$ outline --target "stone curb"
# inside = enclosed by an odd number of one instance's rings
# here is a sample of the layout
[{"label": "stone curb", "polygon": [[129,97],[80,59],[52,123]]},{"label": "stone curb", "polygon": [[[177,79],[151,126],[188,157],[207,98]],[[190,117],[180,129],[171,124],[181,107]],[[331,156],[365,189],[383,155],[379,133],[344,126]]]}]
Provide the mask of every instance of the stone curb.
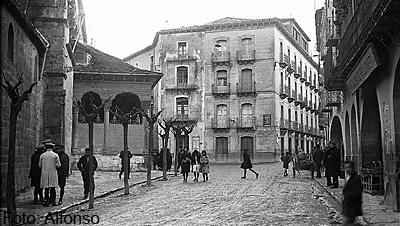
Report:
[{"label": "stone curb", "polygon": [[[60,209],[51,211],[44,215],[38,218],[41,219],[46,218],[49,214],[52,215],[54,215],[60,213],[66,212],[67,210],[72,208],[89,202],[89,199],[85,199],[75,203],[73,203]],[[113,190],[105,192],[94,197],[94,200],[105,197],[114,193],[121,191],[125,189],[125,187],[121,187],[123,188],[117,188]],[[148,180],[143,180],[129,185],[129,188],[142,184],[146,183],[147,181]],[[151,179],[152,181],[157,180],[163,178],[163,175],[152,178]],[[166,175],[173,176],[175,175],[169,174]]]}]

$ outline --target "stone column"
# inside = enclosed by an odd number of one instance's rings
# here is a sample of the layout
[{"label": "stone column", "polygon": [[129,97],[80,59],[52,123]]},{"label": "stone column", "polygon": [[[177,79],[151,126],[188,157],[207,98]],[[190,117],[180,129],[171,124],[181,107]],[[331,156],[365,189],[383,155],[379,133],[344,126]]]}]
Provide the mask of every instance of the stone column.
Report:
[{"label": "stone column", "polygon": [[111,105],[110,103],[106,103],[104,107],[104,128],[103,145],[103,155],[107,154],[108,148],[108,136],[107,138],[109,123],[109,114]]},{"label": "stone column", "polygon": [[72,142],[71,155],[75,155],[80,153],[77,153],[77,129],[78,123],[79,111],[78,107],[74,106],[73,107],[72,124]]}]

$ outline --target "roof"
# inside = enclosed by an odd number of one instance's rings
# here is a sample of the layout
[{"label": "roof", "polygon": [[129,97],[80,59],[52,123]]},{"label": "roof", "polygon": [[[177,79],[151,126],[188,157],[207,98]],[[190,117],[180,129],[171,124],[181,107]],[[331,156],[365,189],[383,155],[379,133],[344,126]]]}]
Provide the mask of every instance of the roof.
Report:
[{"label": "roof", "polygon": [[300,32],[306,39],[308,41],[310,41],[309,37],[305,33],[297,23],[294,18],[284,18],[282,19],[274,17],[273,18],[257,19],[246,19],[240,18],[227,17],[202,25],[200,25],[185,27],[169,29],[162,30],[157,32],[154,39],[152,44],[124,58],[123,57],[123,61],[127,61],[140,54],[155,47],[158,41],[160,35],[165,34],[181,33],[190,32],[205,32],[209,30],[218,29],[222,27],[238,27],[242,26],[247,27],[258,26],[262,26],[269,25],[267,26],[275,25],[282,33],[288,37],[288,39],[292,39],[292,43],[295,45],[298,45],[310,62],[315,66],[317,65],[305,50],[303,50],[299,44],[295,42],[291,34],[292,32],[287,30],[283,24],[288,21],[293,23]]},{"label": "roof", "polygon": [[75,73],[83,72],[100,73],[120,74],[131,75],[157,75],[162,76],[162,73],[141,69],[140,69],[129,64],[116,57],[107,54],[99,50],[98,50],[91,46],[78,42],[76,47],[79,49],[83,49],[83,51],[89,53],[91,57],[90,61],[88,65],[77,65],[73,68]]},{"label": "roof", "polygon": [[1,0],[1,4],[5,6],[13,16],[21,28],[23,28],[25,32],[27,32],[28,37],[30,38],[33,44],[37,47],[39,52],[44,54],[47,50],[49,46],[49,44],[42,34],[37,30],[33,24],[21,10],[18,6],[14,0]]}]

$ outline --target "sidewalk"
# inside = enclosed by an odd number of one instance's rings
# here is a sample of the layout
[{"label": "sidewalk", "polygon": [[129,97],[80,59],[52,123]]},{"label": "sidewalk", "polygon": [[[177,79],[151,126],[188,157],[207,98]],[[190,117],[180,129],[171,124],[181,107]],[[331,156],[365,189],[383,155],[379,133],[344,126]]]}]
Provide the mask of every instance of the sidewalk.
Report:
[{"label": "sidewalk", "polygon": [[[64,211],[74,206],[88,202],[88,199],[84,199],[83,188],[83,183],[81,173],[77,170],[73,170],[71,175],[67,178],[67,183],[65,188],[65,192],[62,205],[58,206],[52,206],[46,207],[39,204],[33,204],[33,188],[28,189],[25,191],[18,194],[16,198],[17,212],[19,216],[27,215],[25,216],[31,215],[38,219],[43,217],[50,212],[53,213]],[[119,190],[123,190],[124,186],[124,180],[119,178],[119,172],[100,171],[96,171],[94,175],[95,185],[95,198],[104,196]],[[131,172],[129,182],[130,186],[145,183],[147,176],[147,172]],[[156,171],[152,170],[152,180],[162,178],[162,171]],[[6,211],[6,208],[0,208],[0,220],[3,224],[3,211]],[[58,202],[59,196],[59,187],[56,190],[56,202]],[[96,200],[94,204],[96,206]]]},{"label": "sidewalk", "polygon": [[[400,225],[400,213],[392,210],[387,207],[388,206],[383,205],[383,196],[377,195],[372,195],[368,193],[363,193],[363,203],[362,208],[363,212],[363,216],[357,219],[358,223],[365,225]],[[342,190],[345,183],[345,179],[339,179],[339,188],[332,189],[326,186],[326,177],[316,178],[316,180],[327,192],[331,194],[334,199],[341,205]]]}]

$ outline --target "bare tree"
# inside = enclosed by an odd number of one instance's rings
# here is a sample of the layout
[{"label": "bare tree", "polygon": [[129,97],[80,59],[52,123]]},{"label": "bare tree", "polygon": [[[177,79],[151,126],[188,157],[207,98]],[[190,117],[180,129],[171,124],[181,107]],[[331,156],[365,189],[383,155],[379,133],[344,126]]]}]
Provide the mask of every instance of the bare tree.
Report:
[{"label": "bare tree", "polygon": [[173,121],[172,120],[168,120],[162,119],[163,123],[160,121],[158,122],[160,127],[163,129],[164,133],[158,133],[161,138],[162,138],[163,144],[163,151],[164,149],[163,156],[163,180],[167,180],[167,149],[169,138],[169,133],[171,129]]},{"label": "bare tree", "polygon": [[9,140],[8,162],[6,195],[7,209],[10,218],[9,223],[11,225],[15,225],[13,220],[16,215],[15,189],[15,153],[17,121],[18,114],[22,108],[23,103],[28,100],[28,96],[32,91],[37,82],[32,83],[28,89],[21,94],[19,90],[19,86],[23,83],[22,78],[23,74],[22,72],[18,82],[14,86],[3,76],[6,84],[1,83],[1,85],[5,90],[8,94],[9,98],[11,99],[10,108]]},{"label": "bare tree", "polygon": [[80,109],[81,113],[87,121],[89,128],[89,209],[92,209],[94,206],[94,179],[93,174],[94,176],[93,161],[94,161],[93,156],[93,128],[94,122],[101,109],[103,109],[105,104],[110,101],[111,97],[108,98],[105,102],[101,103],[101,98],[100,101],[98,95],[91,91],[92,92],[86,93],[88,98],[87,99],[84,93],[81,100],[76,100],[75,105]]},{"label": "bare tree", "polygon": [[[133,116],[138,116],[139,112],[138,109],[141,109],[141,103],[139,97],[135,94],[129,92],[125,92],[117,95],[113,101],[112,106],[110,110],[117,118],[121,122],[123,127],[124,145],[124,149],[122,155],[123,166],[124,176],[124,186],[125,190],[124,194],[127,195],[129,194],[129,180],[128,182],[129,175],[129,171],[130,163],[128,152],[128,128],[129,122]],[[142,117],[140,115],[140,121],[142,121]]]},{"label": "bare tree", "polygon": [[147,186],[150,186],[151,184],[151,169],[152,157],[153,151],[154,125],[158,120],[159,115],[161,114],[163,110],[156,112],[158,113],[154,115],[153,110],[153,103],[151,103],[150,106],[150,115],[145,112],[142,108],[139,108],[138,110],[142,116],[143,115],[145,117],[149,125],[149,152],[147,158],[148,158],[147,171]]}]

